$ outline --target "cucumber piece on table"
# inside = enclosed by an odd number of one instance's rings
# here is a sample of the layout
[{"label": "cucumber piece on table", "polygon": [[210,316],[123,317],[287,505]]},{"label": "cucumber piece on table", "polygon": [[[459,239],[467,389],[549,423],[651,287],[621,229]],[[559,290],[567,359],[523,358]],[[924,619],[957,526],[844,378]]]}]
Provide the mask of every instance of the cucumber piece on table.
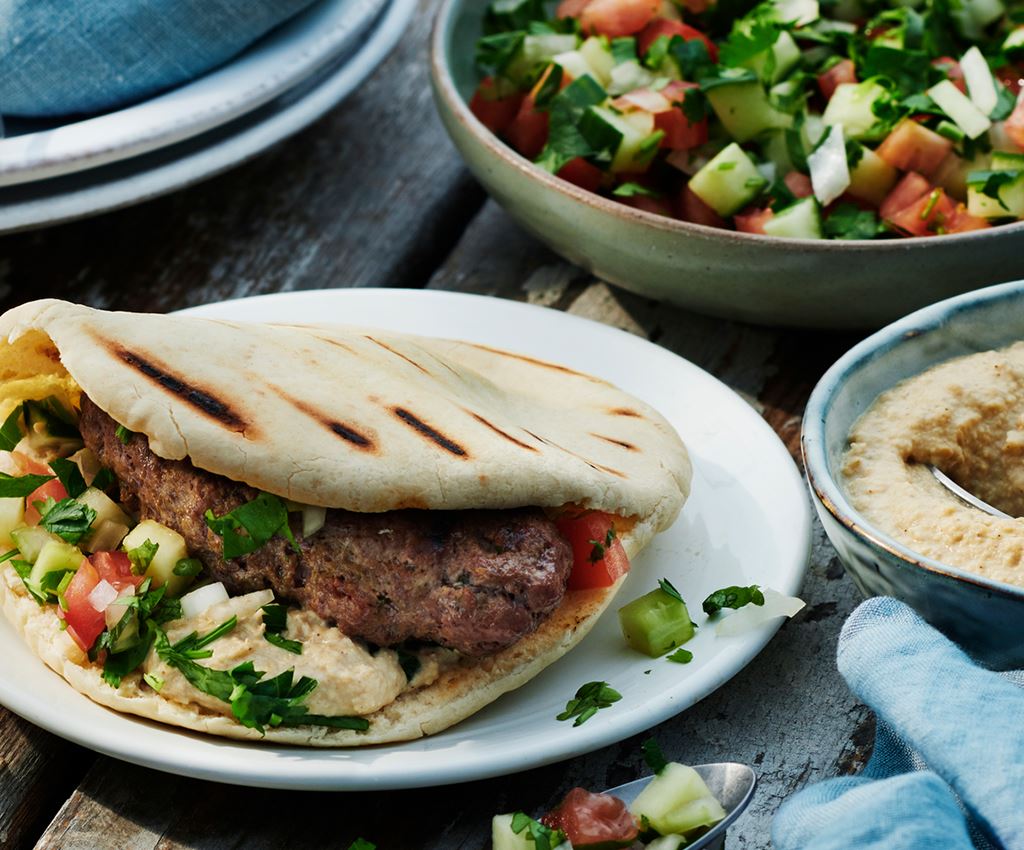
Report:
[{"label": "cucumber piece on table", "polygon": [[700,199],[723,217],[732,215],[759,195],[768,183],[751,159],[735,142],[725,148],[694,175],[690,180],[689,187]]},{"label": "cucumber piece on table", "polygon": [[698,773],[691,767],[671,761],[659,772],[637,797],[629,809],[637,819],[645,818],[655,830],[663,835],[674,834],[683,834],[702,827],[712,826],[724,818],[727,814]]},{"label": "cucumber piece on table", "polygon": [[820,210],[817,200],[813,197],[806,197],[778,212],[770,219],[765,222],[763,226],[765,234],[778,237],[812,239],[822,239],[822,232]]},{"label": "cucumber piece on table", "polygon": [[695,630],[684,602],[674,597],[659,587],[619,609],[620,624],[625,638],[630,647],[652,657],[658,657],[691,639]]}]

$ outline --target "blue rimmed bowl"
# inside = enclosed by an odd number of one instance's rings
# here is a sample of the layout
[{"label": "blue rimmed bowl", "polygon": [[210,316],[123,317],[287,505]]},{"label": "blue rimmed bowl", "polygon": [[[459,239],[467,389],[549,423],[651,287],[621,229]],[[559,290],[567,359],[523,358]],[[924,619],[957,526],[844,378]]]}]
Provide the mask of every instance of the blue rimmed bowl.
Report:
[{"label": "blue rimmed bowl", "polygon": [[1015,277],[1024,277],[1024,221],[963,234],[884,240],[812,240],[769,237],[704,226],[638,210],[577,187],[541,169],[496,137],[469,111],[468,102],[481,77],[474,65],[474,51],[488,0],[442,0],[433,32],[430,59],[431,82],[441,120],[472,174],[518,223],[566,259],[621,287],[663,301],[718,316],[763,324],[819,327],[874,328],[942,298]]},{"label": "blue rimmed bowl", "polygon": [[974,291],[921,309],[868,337],[840,358],[819,381],[809,400],[803,420],[802,447],[809,485],[819,517],[848,572],[865,596],[888,595],[902,599],[982,662],[997,669],[1024,667],[1024,589],[984,578],[920,555],[869,523],[849,502],[841,482],[842,461],[852,425],[880,393],[938,363],[956,357],[1003,347],[1024,338],[1024,280]]}]

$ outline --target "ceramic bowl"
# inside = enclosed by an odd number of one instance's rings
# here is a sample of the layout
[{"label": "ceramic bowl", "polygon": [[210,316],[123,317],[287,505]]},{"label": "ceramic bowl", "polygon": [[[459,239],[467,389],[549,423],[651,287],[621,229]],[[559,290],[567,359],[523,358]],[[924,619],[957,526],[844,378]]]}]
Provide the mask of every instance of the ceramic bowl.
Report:
[{"label": "ceramic bowl", "polygon": [[881,392],[939,362],[968,354],[1003,347],[1024,338],[1024,280],[961,295],[915,312],[870,336],[841,357],[817,384],[808,403],[803,420],[802,445],[808,480],[818,514],[845,567],[865,596],[892,595],[912,605],[921,615],[989,666],[1002,669],[1024,667],[1024,590],[923,557],[869,523],[847,500],[840,473],[850,427]]},{"label": "ceramic bowl", "polygon": [[623,288],[705,313],[757,323],[820,327],[877,327],[924,305],[981,286],[1024,275],[1024,222],[955,236],[873,241],[796,240],[744,234],[675,220],[634,209],[580,189],[535,166],[491,134],[470,112],[467,105],[480,77],[472,61],[487,0],[443,0],[434,29],[431,48],[431,79],[441,119],[472,173],[517,222],[566,259]]}]

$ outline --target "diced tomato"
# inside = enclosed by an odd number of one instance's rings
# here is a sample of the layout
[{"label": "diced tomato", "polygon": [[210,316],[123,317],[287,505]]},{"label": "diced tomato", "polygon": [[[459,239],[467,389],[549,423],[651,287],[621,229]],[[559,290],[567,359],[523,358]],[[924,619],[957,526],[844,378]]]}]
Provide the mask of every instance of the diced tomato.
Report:
[{"label": "diced tomato", "polygon": [[703,33],[699,30],[682,22],[662,19],[650,22],[637,37],[637,46],[638,52],[641,57],[645,55],[650,47],[659,37],[664,36],[672,37],[678,35],[685,41],[700,40],[704,42],[711,60],[717,62],[718,55],[717,46]]},{"label": "diced tomato", "polygon": [[596,511],[589,511],[579,515],[568,514],[557,520],[556,525],[562,536],[571,544],[574,557],[574,565],[567,584],[568,590],[576,590],[610,586],[630,569],[628,557],[618,538],[614,536],[609,537],[609,532],[614,529],[613,518],[608,514]]},{"label": "diced tomato", "polygon": [[792,194],[798,198],[810,197],[813,193],[813,186],[809,176],[796,171],[791,171],[785,175],[783,182]]},{"label": "diced tomato", "polygon": [[548,131],[548,113],[536,110],[533,98],[528,95],[523,101],[518,113],[505,132],[505,137],[512,147],[525,157],[532,160],[538,156],[547,141]]},{"label": "diced tomato", "polygon": [[1024,71],[1017,64],[1009,64],[995,71],[995,75],[1010,91],[1013,95],[1018,95],[1024,86]]},{"label": "diced tomato", "polygon": [[958,203],[951,219],[945,226],[946,233],[959,233],[988,228],[992,226],[987,219],[969,214],[964,204]]},{"label": "diced tomato", "polygon": [[11,456],[19,466],[22,474],[53,475],[52,470],[44,464],[35,460],[28,455],[17,451],[11,451]]},{"label": "diced tomato", "polygon": [[579,187],[591,192],[596,192],[602,183],[603,175],[600,169],[588,162],[582,158],[578,157],[570,161],[557,172],[557,176]]},{"label": "diced tomato", "polygon": [[100,581],[100,575],[90,562],[84,558],[64,594],[68,609],[61,614],[67,625],[67,632],[84,651],[88,651],[105,626],[104,611],[97,611],[89,601],[89,595]]},{"label": "diced tomato", "polygon": [[590,0],[579,16],[582,31],[588,35],[602,35],[612,38],[634,35],[642,30],[654,18],[659,6],[659,0]]},{"label": "diced tomato", "polygon": [[955,214],[955,206],[944,190],[937,188],[908,206],[885,219],[905,234],[913,236],[927,236],[945,231]]},{"label": "diced tomato", "polygon": [[959,62],[953,58],[948,56],[944,56],[931,61],[933,66],[943,71],[947,77],[962,93],[967,94],[966,82]]},{"label": "diced tomato", "polygon": [[556,9],[556,18],[578,18],[588,4],[590,0],[561,0]]},{"label": "diced tomato", "polygon": [[879,214],[882,219],[888,219],[894,214],[908,207],[916,201],[931,192],[933,188],[929,181],[921,175],[911,171],[899,181],[885,198],[879,208]]},{"label": "diced tomato", "polygon": [[1004,129],[1007,135],[1019,149],[1024,150],[1024,101],[1019,101],[1012,113],[1007,118],[1004,123]]},{"label": "diced tomato", "polygon": [[748,233],[760,234],[764,234],[764,224],[775,216],[773,212],[769,207],[764,209],[752,208],[742,211],[734,216],[734,220],[737,231]]},{"label": "diced tomato", "polygon": [[628,206],[658,215],[667,216],[672,217],[672,212],[669,203],[663,199],[644,195],[634,195],[627,197],[616,197],[617,200]]},{"label": "diced tomato", "polygon": [[24,516],[24,520],[27,525],[37,525],[41,518],[39,512],[35,506],[35,502],[44,502],[49,498],[59,501],[68,498],[68,493],[60,481],[55,478],[40,486],[29,495],[26,500],[26,508]]},{"label": "diced tomato", "polygon": [[818,75],[817,82],[820,90],[826,100],[831,98],[835,90],[840,84],[853,83],[857,82],[854,63],[849,59],[843,59],[826,71]]},{"label": "diced tomato", "polygon": [[703,119],[695,124],[691,124],[681,107],[674,106],[666,111],[655,113],[654,118],[655,129],[663,131],[664,135],[660,143],[660,147],[673,150],[686,150],[704,144],[708,138],[708,129],[707,120]]},{"label": "diced tomato", "polygon": [[132,573],[132,563],[125,552],[95,552],[90,556],[89,561],[96,570],[101,580],[105,580],[119,591],[124,591],[128,586],[137,587],[144,581],[144,576]]},{"label": "diced tomato", "polygon": [[524,93],[517,93],[504,97],[499,97],[492,77],[486,77],[481,82],[470,102],[470,110],[489,130],[497,135],[503,134],[519,112],[524,97]]},{"label": "diced tomato", "polygon": [[677,206],[677,216],[683,220],[712,227],[725,228],[727,224],[724,219],[720,216],[691,190],[688,185],[682,190]]},{"label": "diced tomato", "polygon": [[928,176],[935,172],[952,149],[953,142],[911,120],[905,120],[900,122],[879,146],[876,151],[879,157],[900,170],[917,172],[923,175]]},{"label": "diced tomato", "polygon": [[635,819],[624,802],[608,794],[593,793],[579,787],[570,790],[560,805],[540,819],[543,823],[553,829],[561,830],[573,847],[582,850],[593,847],[612,848],[629,846],[637,839],[638,829]]}]

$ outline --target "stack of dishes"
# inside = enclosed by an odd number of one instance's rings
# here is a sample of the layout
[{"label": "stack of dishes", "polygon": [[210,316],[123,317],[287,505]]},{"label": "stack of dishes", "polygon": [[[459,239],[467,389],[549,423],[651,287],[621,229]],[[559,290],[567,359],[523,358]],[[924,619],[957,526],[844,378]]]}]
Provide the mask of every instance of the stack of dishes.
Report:
[{"label": "stack of dishes", "polygon": [[404,30],[416,0],[323,0],[274,31],[227,64],[190,83],[130,107],[90,118],[43,122],[8,119],[0,146],[0,233],[64,221],[136,203],[205,179],[245,160],[310,124],[348,95],[380,64]]}]

